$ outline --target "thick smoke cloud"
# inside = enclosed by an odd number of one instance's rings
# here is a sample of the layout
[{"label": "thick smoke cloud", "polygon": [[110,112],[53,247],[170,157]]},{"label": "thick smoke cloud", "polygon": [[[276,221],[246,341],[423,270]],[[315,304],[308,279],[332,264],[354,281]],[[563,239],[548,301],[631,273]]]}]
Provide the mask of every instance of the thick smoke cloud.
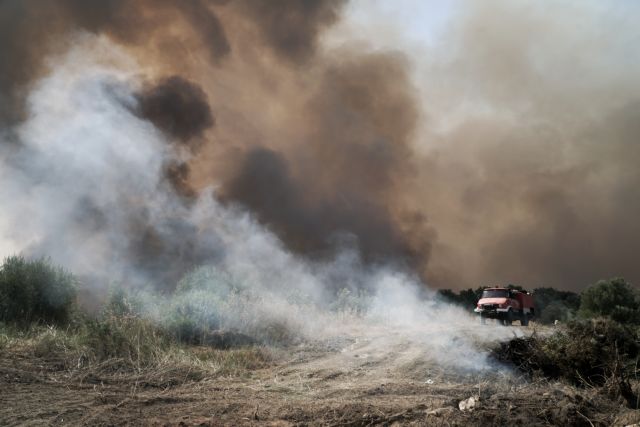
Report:
[{"label": "thick smoke cloud", "polygon": [[[90,287],[101,287],[113,281],[171,287],[187,271],[202,263],[215,261],[221,254],[216,238],[192,219],[190,204],[166,181],[167,167],[180,161],[184,155],[174,143],[148,120],[137,115],[138,94],[144,92],[127,67],[133,64],[107,41],[85,35],[71,51],[56,60],[56,70],[35,85],[27,100],[29,120],[16,127],[14,131],[21,148],[3,152],[2,180],[4,184],[0,196],[3,208],[3,240],[11,240],[17,249],[36,256],[48,256],[80,274]],[[117,61],[118,65],[101,63],[101,56]]]},{"label": "thick smoke cloud", "polygon": [[[210,61],[217,62],[230,53],[230,47],[221,23],[212,8],[213,1],[191,0],[179,4],[169,0],[152,1],[108,0],[104,1],[62,0],[2,0],[0,4],[0,49],[3,53],[3,60],[0,65],[0,122],[11,123],[24,118],[23,103],[29,82],[41,75],[46,68],[44,61],[48,54],[65,51],[68,36],[79,29],[98,34],[104,34],[125,45],[144,45],[153,50],[161,49],[170,54],[180,52],[182,56],[186,55],[190,46],[194,45],[203,50]],[[176,26],[176,20],[190,30],[179,36],[171,33],[171,28]]]},{"label": "thick smoke cloud", "polygon": [[266,44],[281,56],[292,61],[301,62],[309,59],[315,54],[319,33],[338,20],[340,9],[347,0],[277,0],[266,2],[247,0],[240,0],[240,8],[255,21]]},{"label": "thick smoke cloud", "polygon": [[[201,135],[207,129],[213,126],[214,121],[205,92],[197,85],[179,76],[172,76],[161,81],[138,94],[137,99],[138,113],[144,118],[152,122],[155,126],[168,134],[171,138],[175,138],[184,143],[189,143],[194,138]],[[195,150],[197,146],[190,149]]]},{"label": "thick smoke cloud", "polygon": [[[322,38],[342,17],[344,1],[154,1],[0,0],[0,110],[3,180],[16,185],[5,186],[0,221],[3,240],[16,250],[59,256],[71,269],[117,271],[169,286],[194,265],[224,258],[225,250],[210,227],[191,218],[202,198],[213,197],[229,209],[248,209],[256,220],[279,237],[287,249],[314,261],[331,259],[339,248],[359,251],[365,265],[385,264],[416,273],[432,285],[456,288],[507,282],[578,289],[600,278],[621,275],[638,282],[640,268],[633,255],[640,249],[638,147],[639,63],[631,52],[639,31],[618,11],[589,2],[556,4],[551,12],[534,3],[461,3],[439,44],[426,51],[417,75],[403,54],[370,50],[366,44],[327,49]],[[38,218],[28,230],[16,232],[25,204]],[[40,98],[48,97],[65,108],[51,106]],[[75,188],[63,196],[55,188]]]},{"label": "thick smoke cloud", "polygon": [[[401,216],[422,217],[415,211],[406,211],[398,197],[413,168],[408,146],[418,115],[403,57],[384,54],[355,54],[348,61],[324,56],[317,50],[319,33],[338,19],[342,1],[246,2],[215,2],[191,1],[179,6],[174,2],[151,3],[122,1],[105,2],[95,7],[86,2],[62,0],[47,4],[60,16],[62,30],[84,29],[110,38],[149,62],[152,74],[130,108],[166,134],[168,139],[188,148],[188,153],[164,160],[164,178],[179,195],[193,200],[201,188],[214,184],[225,202],[247,207],[292,250],[314,259],[327,259],[343,245],[360,248],[365,261],[421,271],[428,258],[430,233],[423,219],[403,223]],[[182,247],[194,237],[179,226],[179,234],[166,224],[161,232],[143,225],[148,219],[143,212],[131,221],[136,224],[129,247],[142,269],[156,272],[177,251],[188,259],[191,250]],[[261,120],[270,120],[270,104],[279,98],[285,121],[276,124],[288,128],[284,131],[256,126]],[[249,118],[257,136],[255,140],[242,129],[235,129],[238,121],[228,113],[247,115],[252,108],[251,104],[261,105],[264,110]],[[269,84],[268,91],[251,96],[250,83],[264,79]],[[221,112],[214,134],[203,134],[214,125],[212,110]],[[190,52],[208,52],[204,62],[191,56]],[[215,132],[226,136],[229,142],[222,148]],[[200,157],[215,156],[212,163],[199,163]],[[292,94],[293,86],[306,86],[308,90]],[[202,68],[214,77],[198,78]],[[178,34],[180,42],[171,41],[171,33]],[[26,27],[39,23],[34,20],[25,23]],[[193,263],[200,262],[200,257],[193,255]],[[219,169],[217,161],[228,163]],[[235,56],[232,45],[240,47]]]},{"label": "thick smoke cloud", "polygon": [[[93,7],[91,3],[66,0],[47,2],[47,10],[58,18],[50,26],[62,46],[82,45],[75,30],[87,30],[118,43],[149,64],[144,86],[136,89],[138,78],[115,85],[105,84],[105,92],[96,93],[114,110],[114,101],[164,134],[168,145],[156,147],[161,177],[149,176],[148,186],[157,185],[164,202],[127,188],[117,188],[121,221],[115,229],[111,221],[113,205],[105,206],[91,194],[70,202],[79,220],[63,225],[82,235],[101,232],[118,234],[116,247],[129,261],[126,269],[138,270],[141,276],[162,283],[174,283],[179,274],[217,253],[198,236],[202,228],[184,219],[203,186],[215,185],[224,202],[250,208],[258,220],[277,233],[289,249],[312,258],[328,259],[343,245],[359,249],[367,262],[417,268],[426,260],[429,244],[408,235],[417,231],[400,225],[394,197],[411,168],[408,142],[418,116],[402,58],[383,54],[360,54],[344,63],[336,59],[322,57],[316,50],[320,32],[337,19],[342,1],[305,1],[289,3],[219,2],[193,1],[179,7],[173,2],[154,3],[121,1],[105,2]],[[241,130],[233,133],[224,149],[234,152],[226,157],[216,153],[222,145],[210,131],[214,122],[212,111],[221,110],[220,133],[224,135],[236,126],[227,113],[244,114],[249,104],[263,104],[267,116],[270,101],[284,95],[283,112],[298,109],[297,123],[285,122],[291,134],[290,141],[273,129],[256,129],[261,141],[253,141]],[[291,73],[292,80],[277,83],[282,86],[309,85],[309,91],[289,100],[276,84],[263,99],[246,99],[251,90],[243,85],[248,82],[279,79],[280,73]],[[31,253],[49,253],[60,236],[39,229],[40,241],[29,246]],[[40,64],[42,75],[61,67],[74,70],[74,57],[55,56],[55,49],[48,58],[58,58]],[[42,23],[33,3],[21,5],[27,15],[19,30],[29,31]],[[226,168],[207,170],[197,160],[212,153],[230,164]],[[233,57],[230,45],[254,44],[254,49]],[[214,78],[196,83],[200,69],[208,70]],[[190,57],[190,52],[209,52],[204,62]],[[217,95],[216,88],[232,87],[230,97]],[[27,87],[27,78],[15,83],[12,88]],[[228,28],[221,26],[218,13],[230,23]],[[200,182],[194,177],[193,162],[199,169]],[[228,67],[236,80],[227,83]],[[178,43],[170,41],[172,33],[180,35]],[[27,116],[35,114],[32,105],[27,105]],[[33,93],[27,102],[39,104]],[[78,97],[91,96],[78,89]],[[112,153],[113,147],[98,147]],[[264,118],[259,114],[253,119],[257,122]],[[317,71],[305,73],[307,66]],[[64,80],[56,71],[55,79]],[[32,142],[23,136],[23,144]]]},{"label": "thick smoke cloud", "polygon": [[640,32],[629,16],[637,16],[637,6],[609,7],[598,2],[552,2],[553,7],[535,2],[492,1],[488,3],[465,2],[440,41],[424,58],[423,88],[429,127],[420,145],[421,157],[420,180],[432,184],[416,193],[439,235],[433,249],[429,276],[433,284],[450,287],[512,282],[531,287],[544,285],[580,290],[596,280],[621,275],[636,284],[640,282],[640,266],[631,256],[640,249],[638,222],[633,219],[640,214],[640,174],[637,166],[640,150],[637,140],[640,62],[631,52]]},{"label": "thick smoke cloud", "polygon": [[414,171],[408,144],[418,116],[401,60],[387,55],[370,55],[349,63],[331,64],[323,70],[319,85],[310,95],[299,123],[292,125],[301,132],[298,143],[281,152],[260,147],[249,149],[232,177],[221,189],[223,197],[240,202],[255,212],[259,220],[268,225],[295,251],[313,256],[329,256],[340,244],[356,244],[367,261],[379,263],[392,262],[418,270],[428,257],[430,232],[424,220],[404,222],[398,217],[402,188]]}]

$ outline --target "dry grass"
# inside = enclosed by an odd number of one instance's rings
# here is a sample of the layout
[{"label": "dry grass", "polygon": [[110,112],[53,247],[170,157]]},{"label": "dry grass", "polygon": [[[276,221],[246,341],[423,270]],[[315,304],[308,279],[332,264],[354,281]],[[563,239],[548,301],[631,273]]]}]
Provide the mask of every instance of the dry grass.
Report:
[{"label": "dry grass", "polygon": [[222,376],[241,376],[251,371],[266,367],[273,361],[274,353],[265,347],[249,346],[224,350],[201,347],[189,346],[173,341],[152,324],[142,319],[130,317],[120,317],[97,321],[88,321],[76,327],[34,326],[25,331],[0,325],[0,351],[8,356],[19,355],[26,358],[37,359],[72,378],[91,382],[106,376],[123,380],[139,382],[144,386],[166,387],[187,382]]}]

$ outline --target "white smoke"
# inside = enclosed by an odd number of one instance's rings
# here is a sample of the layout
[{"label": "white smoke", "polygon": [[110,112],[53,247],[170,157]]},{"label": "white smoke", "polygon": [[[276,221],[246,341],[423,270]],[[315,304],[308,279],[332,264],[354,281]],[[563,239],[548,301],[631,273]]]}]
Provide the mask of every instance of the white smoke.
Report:
[{"label": "white smoke", "polygon": [[[49,61],[50,74],[35,84],[28,96],[28,119],[17,130],[20,148],[6,155],[2,170],[3,185],[0,190],[1,216],[5,223],[2,236],[20,244],[19,250],[45,254],[79,274],[93,276],[99,271],[117,277],[128,272],[118,254],[126,252],[127,232],[122,206],[129,206],[131,200],[138,200],[150,209],[151,217],[161,209],[172,208],[171,201],[160,185],[160,169],[168,153],[159,133],[148,123],[133,116],[124,105],[134,102],[131,93],[135,63],[105,39],[80,34],[72,49],[64,55]],[[98,226],[79,227],[79,222],[86,219],[86,212],[93,209],[97,212],[109,211],[109,215],[88,219],[105,223]],[[3,144],[4,149],[12,150],[11,144]]]},{"label": "white smoke", "polygon": [[[132,241],[131,216],[141,212],[146,223],[160,232],[169,219],[180,218],[199,230],[217,254],[204,267],[189,276],[193,289],[183,294],[192,309],[217,310],[223,327],[242,331],[268,324],[279,324],[308,339],[355,333],[366,336],[401,337],[424,351],[424,357],[455,367],[476,369],[488,366],[484,354],[478,352],[473,342],[480,331],[468,312],[437,302],[416,278],[383,266],[365,267],[353,248],[338,253],[330,262],[309,262],[289,253],[273,234],[257,223],[250,214],[238,207],[220,205],[213,189],[203,192],[193,206],[184,204],[163,179],[163,166],[185,153],[177,153],[153,125],[131,113],[136,101],[133,93],[142,85],[141,72],[133,59],[105,38],[78,34],[69,53],[50,59],[49,74],[34,85],[28,96],[28,119],[16,130],[20,145],[1,144],[0,230],[2,242],[12,242],[2,249],[44,255],[83,277],[86,286],[105,286],[111,281],[143,284],[147,276],[127,256]],[[343,288],[348,308],[362,308],[362,314],[331,306],[329,290]],[[144,313],[162,322],[163,312],[154,308],[158,302],[149,300]],[[506,329],[483,329],[483,340],[505,337]],[[242,291],[242,299],[233,299],[228,295]],[[367,294],[357,294],[363,287]]]}]

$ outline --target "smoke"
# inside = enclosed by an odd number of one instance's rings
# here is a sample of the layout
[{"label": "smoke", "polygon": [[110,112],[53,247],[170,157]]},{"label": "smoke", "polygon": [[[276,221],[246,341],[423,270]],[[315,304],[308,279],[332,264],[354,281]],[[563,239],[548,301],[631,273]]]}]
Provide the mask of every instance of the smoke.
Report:
[{"label": "smoke", "polygon": [[553,2],[551,7],[533,2],[518,3],[495,1],[488,3],[463,2],[451,18],[449,27],[422,59],[421,77],[428,128],[417,147],[421,157],[420,181],[432,183],[416,193],[439,237],[433,244],[428,276],[432,284],[449,287],[474,287],[482,284],[517,283],[530,287],[545,285],[578,291],[599,279],[622,276],[634,283],[640,282],[640,269],[632,256],[639,248],[637,218],[640,211],[637,130],[640,62],[630,52],[640,33],[630,18],[639,11],[632,5],[609,7],[596,2]]},{"label": "smoke", "polygon": [[385,55],[367,55],[355,61],[344,61],[338,66],[332,63],[320,72],[319,80],[289,131],[297,133],[293,138],[301,143],[276,149],[253,148],[247,151],[238,167],[222,189],[223,197],[238,201],[251,209],[261,221],[270,226],[296,252],[320,257],[332,252],[338,242],[354,240],[367,262],[397,262],[418,270],[428,259],[430,233],[426,222],[414,211],[415,222],[409,223],[401,216],[413,214],[403,211],[401,196],[406,181],[410,179],[414,168],[408,146],[417,118],[417,113],[401,58]]},{"label": "smoke", "polygon": [[347,0],[277,0],[266,3],[247,0],[240,0],[239,5],[240,10],[247,14],[256,24],[267,46],[283,58],[297,62],[303,62],[312,58],[315,53],[319,34],[329,26],[337,21],[340,13],[340,8],[345,4]]},{"label": "smoke", "polygon": [[164,278],[176,279],[195,263],[211,259],[216,251],[204,240],[199,240],[197,226],[189,221],[187,205],[177,197],[163,177],[167,165],[179,160],[182,155],[151,122],[140,118],[134,113],[142,105],[134,95],[144,89],[134,80],[135,62],[105,39],[79,34],[75,40],[75,47],[61,57],[52,59],[52,73],[35,83],[25,103],[29,119],[13,129],[21,149],[6,151],[2,172],[3,186],[0,192],[6,224],[2,234],[19,245],[16,249],[35,255],[47,256],[86,277],[96,286],[130,275],[133,282],[158,280]]},{"label": "smoke", "polygon": [[[172,76],[145,90],[137,96],[139,114],[171,137],[185,143],[191,142],[195,137],[199,136],[214,123],[211,111],[204,91],[193,83],[178,76]],[[190,147],[193,152],[198,147]]]},{"label": "smoke", "polygon": [[[283,325],[309,339],[355,328],[404,331],[402,336],[426,349],[435,360],[469,369],[488,366],[466,335],[470,327],[470,314],[435,302],[424,280],[439,280],[450,265],[429,263],[435,249],[451,243],[443,214],[443,185],[453,183],[446,150],[422,153],[416,147],[424,117],[408,58],[400,52],[381,52],[359,46],[325,49],[320,36],[340,18],[342,1],[249,2],[233,1],[148,2],[112,1],[96,3],[68,0],[41,3],[4,0],[0,16],[14,15],[2,30],[9,64],[0,66],[1,92],[9,107],[2,111],[0,234],[4,249],[49,257],[80,275],[86,286],[101,289],[113,282],[165,290],[193,281],[205,284],[183,295],[185,305],[216,308],[226,327],[249,332],[265,325]],[[339,289],[347,296],[364,292],[365,320],[346,322],[329,309]],[[162,322],[162,316],[150,306],[145,314]],[[230,295],[240,288],[244,299],[240,305]],[[505,335],[503,331],[491,330],[485,340]],[[223,305],[217,294],[229,290]],[[439,281],[454,287],[458,282]],[[545,204],[546,192],[538,200]]]},{"label": "smoke", "polygon": [[[355,252],[366,268],[388,268],[442,287],[458,288],[504,282],[578,289],[600,278],[621,274],[635,282],[640,275],[636,261],[638,200],[637,89],[638,62],[630,52],[638,30],[625,16],[625,7],[607,9],[592,2],[555,4],[552,12],[532,3],[491,2],[491,7],[462,2],[453,11],[446,30],[419,58],[352,42],[328,49],[322,38],[343,19],[344,1],[253,2],[249,1],[104,1],[51,0],[46,2],[5,0],[0,3],[0,117],[2,140],[2,245],[8,250],[47,255],[98,282],[126,278],[170,289],[191,267],[224,259],[227,249],[220,243],[216,224],[192,219],[195,206],[212,197],[221,209],[246,210],[290,251],[310,263],[331,263],[342,250]],[[338,289],[342,284],[329,281],[321,286]]]}]

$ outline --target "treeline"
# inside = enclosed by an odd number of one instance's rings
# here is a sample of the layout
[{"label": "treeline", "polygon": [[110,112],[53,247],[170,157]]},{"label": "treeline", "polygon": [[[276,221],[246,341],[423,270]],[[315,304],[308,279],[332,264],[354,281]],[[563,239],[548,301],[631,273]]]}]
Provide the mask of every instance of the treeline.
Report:
[{"label": "treeline", "polygon": [[[542,287],[532,290],[537,314],[537,321],[544,324],[549,324],[555,321],[566,321],[580,318],[585,319],[597,317],[605,317],[623,323],[640,324],[640,292],[623,278],[613,278],[608,280],[601,280],[589,286],[579,294],[574,292],[558,290],[551,287]],[[448,289],[438,291],[439,297],[448,302],[470,310],[474,309],[486,286],[473,289],[462,290],[458,292]],[[506,287],[518,290],[524,290],[521,286],[511,284]]]}]

